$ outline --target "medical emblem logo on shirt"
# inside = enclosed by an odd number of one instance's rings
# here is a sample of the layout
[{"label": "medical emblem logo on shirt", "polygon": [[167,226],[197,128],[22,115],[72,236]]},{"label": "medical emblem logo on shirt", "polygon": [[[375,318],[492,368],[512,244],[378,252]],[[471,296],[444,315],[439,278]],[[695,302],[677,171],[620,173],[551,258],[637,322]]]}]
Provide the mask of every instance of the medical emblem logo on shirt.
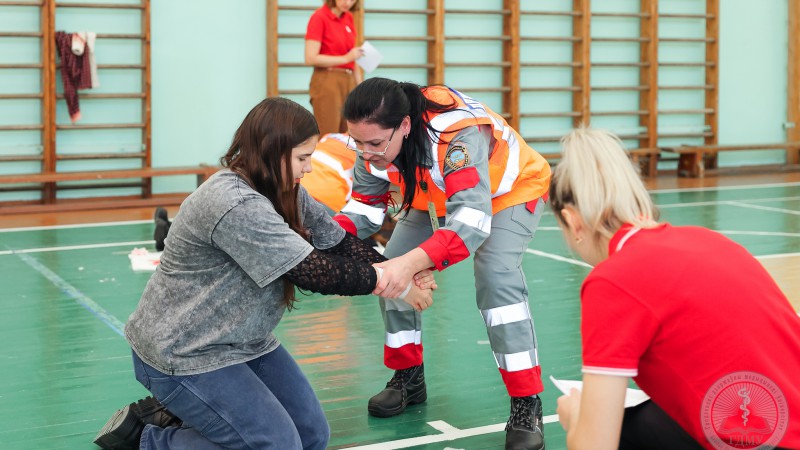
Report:
[{"label": "medical emblem logo on shirt", "polygon": [[469,165],[470,161],[470,157],[465,146],[461,144],[456,144],[451,147],[447,152],[445,159],[445,162],[451,169],[456,170],[460,169]]},{"label": "medical emblem logo on shirt", "polygon": [[711,445],[718,450],[766,448],[772,448],[779,444],[788,428],[789,420],[789,411],[786,399],[779,387],[766,376],[753,372],[743,371],[725,375],[714,383],[707,391],[701,406],[701,423],[705,435]]}]

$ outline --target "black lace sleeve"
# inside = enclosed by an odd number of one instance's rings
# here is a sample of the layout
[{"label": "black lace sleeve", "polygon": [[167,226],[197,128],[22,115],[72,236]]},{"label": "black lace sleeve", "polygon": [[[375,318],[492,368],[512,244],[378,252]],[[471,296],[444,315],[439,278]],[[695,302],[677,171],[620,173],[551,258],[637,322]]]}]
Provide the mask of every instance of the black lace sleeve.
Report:
[{"label": "black lace sleeve", "polygon": [[323,251],[324,253],[349,257],[360,261],[372,264],[382,262],[388,260],[366,242],[347,232],[344,239],[335,246]]},{"label": "black lace sleeve", "polygon": [[299,288],[323,294],[334,294],[350,296],[355,295],[366,295],[373,291],[377,283],[377,275],[374,268],[367,262],[363,262],[353,258],[324,252],[314,249],[310,254],[293,268],[284,274],[287,279]]}]

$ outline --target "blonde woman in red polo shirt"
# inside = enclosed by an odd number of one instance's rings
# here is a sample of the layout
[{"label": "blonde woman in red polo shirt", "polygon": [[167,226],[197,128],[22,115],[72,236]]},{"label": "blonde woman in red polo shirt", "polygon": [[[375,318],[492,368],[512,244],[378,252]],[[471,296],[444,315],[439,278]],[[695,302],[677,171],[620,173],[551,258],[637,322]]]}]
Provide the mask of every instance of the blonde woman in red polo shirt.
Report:
[{"label": "blonde woman in red polo shirt", "polygon": [[361,47],[356,47],[356,35],[352,12],[358,5],[358,0],[325,0],[324,5],[313,13],[308,22],[305,45],[305,63],[314,67],[309,89],[310,100],[321,134],[347,132],[347,127],[341,113],[345,98],[354,87],[362,81],[360,72],[356,69],[354,61],[363,55]]},{"label": "blonde woman in red polo shirt", "polygon": [[[657,212],[645,188],[632,167],[618,138],[608,132],[583,128],[574,131],[562,140],[562,158],[555,170],[550,191],[551,205],[572,250],[594,267],[581,288],[581,328],[583,348],[583,389],[559,398],[557,412],[567,435],[567,449],[667,449],[800,448],[800,385],[796,382],[800,367],[800,319],[780,289],[757,260],[740,245],[711,230],[693,226],[673,226],[656,222]],[[624,398],[630,377],[652,400],[631,408],[624,408]]]}]

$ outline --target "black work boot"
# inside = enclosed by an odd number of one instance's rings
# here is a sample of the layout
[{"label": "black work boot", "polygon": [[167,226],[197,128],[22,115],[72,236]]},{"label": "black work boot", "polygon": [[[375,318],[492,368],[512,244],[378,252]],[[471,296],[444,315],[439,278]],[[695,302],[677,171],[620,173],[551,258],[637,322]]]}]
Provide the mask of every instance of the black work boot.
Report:
[{"label": "black work boot", "polygon": [[545,446],[543,429],[542,408],[541,399],[536,395],[526,397],[511,397],[511,413],[505,429],[506,435],[505,450],[543,450]]},{"label": "black work boot", "polygon": [[402,413],[408,405],[416,404],[425,402],[427,398],[425,381],[424,376],[424,364],[401,370],[397,370],[392,378],[387,384],[385,389],[370,399],[368,405],[369,414],[376,417],[390,417]]},{"label": "black work boot", "polygon": [[168,218],[168,214],[167,210],[161,207],[155,209],[154,220],[155,225],[154,234],[155,246],[157,251],[163,251],[165,246],[164,242],[167,236],[171,223]]},{"label": "black work boot", "polygon": [[152,397],[147,397],[128,405],[114,413],[95,438],[94,443],[104,449],[117,450],[138,449],[142,432],[146,424],[151,424],[163,428],[170,426],[180,426],[183,422]]}]

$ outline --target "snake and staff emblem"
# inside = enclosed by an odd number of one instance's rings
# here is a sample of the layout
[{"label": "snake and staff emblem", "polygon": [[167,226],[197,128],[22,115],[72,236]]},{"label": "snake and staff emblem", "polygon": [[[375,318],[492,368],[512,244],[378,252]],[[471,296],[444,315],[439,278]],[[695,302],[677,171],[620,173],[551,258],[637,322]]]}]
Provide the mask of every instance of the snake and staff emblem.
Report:
[{"label": "snake and staff emblem", "polygon": [[786,400],[781,391],[768,377],[752,372],[736,372],[721,378],[710,387],[706,394],[701,407],[701,421],[706,437],[714,447],[721,450],[732,449],[771,448],[779,443],[788,426],[789,414]]}]

